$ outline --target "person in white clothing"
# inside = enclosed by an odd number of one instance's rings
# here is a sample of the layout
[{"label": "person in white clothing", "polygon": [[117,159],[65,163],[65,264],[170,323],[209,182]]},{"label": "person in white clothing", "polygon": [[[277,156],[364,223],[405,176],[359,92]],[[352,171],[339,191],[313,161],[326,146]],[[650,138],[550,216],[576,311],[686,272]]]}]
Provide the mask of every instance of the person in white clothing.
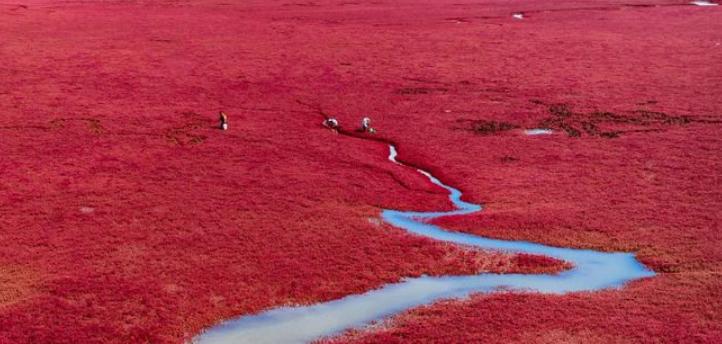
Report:
[{"label": "person in white clothing", "polygon": [[323,125],[328,128],[333,130],[336,131],[339,129],[339,123],[337,119],[331,117],[324,120]]},{"label": "person in white clothing", "polygon": [[369,117],[364,117],[361,122],[361,131],[371,133],[371,134],[375,133],[375,129],[371,127],[371,121]]}]

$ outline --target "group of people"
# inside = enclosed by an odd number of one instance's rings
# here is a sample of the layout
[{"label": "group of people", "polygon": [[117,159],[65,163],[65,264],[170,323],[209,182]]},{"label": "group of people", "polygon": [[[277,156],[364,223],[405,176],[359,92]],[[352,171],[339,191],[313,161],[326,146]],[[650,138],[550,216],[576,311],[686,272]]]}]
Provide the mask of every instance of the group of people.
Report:
[{"label": "group of people", "polygon": [[[373,134],[377,131],[371,126],[371,119],[368,117],[364,117],[361,121],[361,126],[359,131]],[[326,127],[335,131],[337,131],[341,128],[337,119],[332,117],[325,119],[322,124]]]},{"label": "group of people", "polygon": [[[368,117],[364,117],[361,121],[361,126],[359,130],[360,131],[373,134],[377,131],[371,126],[371,119]],[[339,122],[336,118],[330,117],[325,119],[322,124],[326,127],[337,132],[340,128]],[[228,130],[228,117],[223,111],[219,111],[219,129],[224,130]]]}]

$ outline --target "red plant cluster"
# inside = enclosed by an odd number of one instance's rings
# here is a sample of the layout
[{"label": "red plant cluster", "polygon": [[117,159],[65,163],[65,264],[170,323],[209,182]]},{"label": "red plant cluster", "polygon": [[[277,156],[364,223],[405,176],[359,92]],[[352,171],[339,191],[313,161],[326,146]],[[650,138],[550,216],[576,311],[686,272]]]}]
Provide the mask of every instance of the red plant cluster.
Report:
[{"label": "red plant cluster", "polygon": [[[556,272],[565,265],[547,258],[478,252],[412,236],[378,222],[381,208],[431,210],[451,208],[444,192],[413,171],[388,163],[385,144],[334,134],[321,126],[321,113],[337,117],[344,128],[353,129],[364,115],[370,115],[379,137],[396,142],[403,160],[423,167],[465,192],[466,199],[488,205],[484,214],[440,220],[445,226],[482,235],[596,249],[633,251],[660,275],[617,291],[561,296],[502,294],[441,303],[406,312],[383,327],[359,332],[338,341],[537,342],[712,342],[721,337],[720,212],[720,89],[722,11],[663,1],[656,7],[606,1],[563,1],[454,3],[434,0],[383,3],[338,1],[217,3],[210,1],[23,3],[0,7],[0,243],[0,343],[178,343],[223,319],[279,306],[313,303],[359,293],[408,276],[494,272]],[[524,136],[520,129],[553,125],[554,136]],[[230,115],[229,131],[215,129],[218,110]],[[479,135],[480,121],[510,124],[492,126],[495,132]],[[510,17],[513,12],[526,13],[522,21]]]}]

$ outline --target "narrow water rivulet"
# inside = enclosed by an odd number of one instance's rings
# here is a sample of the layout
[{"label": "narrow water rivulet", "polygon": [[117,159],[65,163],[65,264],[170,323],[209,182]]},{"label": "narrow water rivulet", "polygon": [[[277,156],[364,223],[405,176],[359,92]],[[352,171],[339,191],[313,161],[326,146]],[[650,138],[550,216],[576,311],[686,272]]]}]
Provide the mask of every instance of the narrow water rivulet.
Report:
[{"label": "narrow water rivulet", "polygon": [[[481,273],[477,275],[409,278],[398,283],[388,284],[379,289],[331,301],[308,306],[275,308],[255,315],[244,316],[221,323],[196,337],[194,343],[305,343],[326,336],[337,334],[346,329],[358,327],[417,306],[428,304],[443,299],[464,297],[472,293],[491,293],[499,290],[556,294],[617,288],[632,280],[653,276],[653,272],[637,261],[633,253],[622,253],[555,247],[529,242],[492,239],[470,234],[449,231],[429,223],[429,220],[445,216],[463,215],[481,211],[482,207],[462,200],[460,191],[443,183],[426,171],[416,169],[433,183],[447,190],[451,201],[456,209],[451,211],[423,212],[384,210],[381,215],[385,222],[414,234],[437,240],[489,250],[543,255],[570,262],[574,268],[557,274],[505,274]],[[405,168],[412,169],[396,160],[397,151],[391,145],[388,160]]]}]

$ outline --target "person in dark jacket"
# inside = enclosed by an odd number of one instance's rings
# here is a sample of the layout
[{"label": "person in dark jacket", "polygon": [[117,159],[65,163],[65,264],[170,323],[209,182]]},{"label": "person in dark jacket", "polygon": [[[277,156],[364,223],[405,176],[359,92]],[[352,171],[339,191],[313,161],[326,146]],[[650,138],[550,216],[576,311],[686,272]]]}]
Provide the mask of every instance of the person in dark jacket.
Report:
[{"label": "person in dark jacket", "polygon": [[221,130],[227,130],[228,128],[228,116],[222,111],[220,111],[219,114],[219,119],[220,123],[219,125]]}]

